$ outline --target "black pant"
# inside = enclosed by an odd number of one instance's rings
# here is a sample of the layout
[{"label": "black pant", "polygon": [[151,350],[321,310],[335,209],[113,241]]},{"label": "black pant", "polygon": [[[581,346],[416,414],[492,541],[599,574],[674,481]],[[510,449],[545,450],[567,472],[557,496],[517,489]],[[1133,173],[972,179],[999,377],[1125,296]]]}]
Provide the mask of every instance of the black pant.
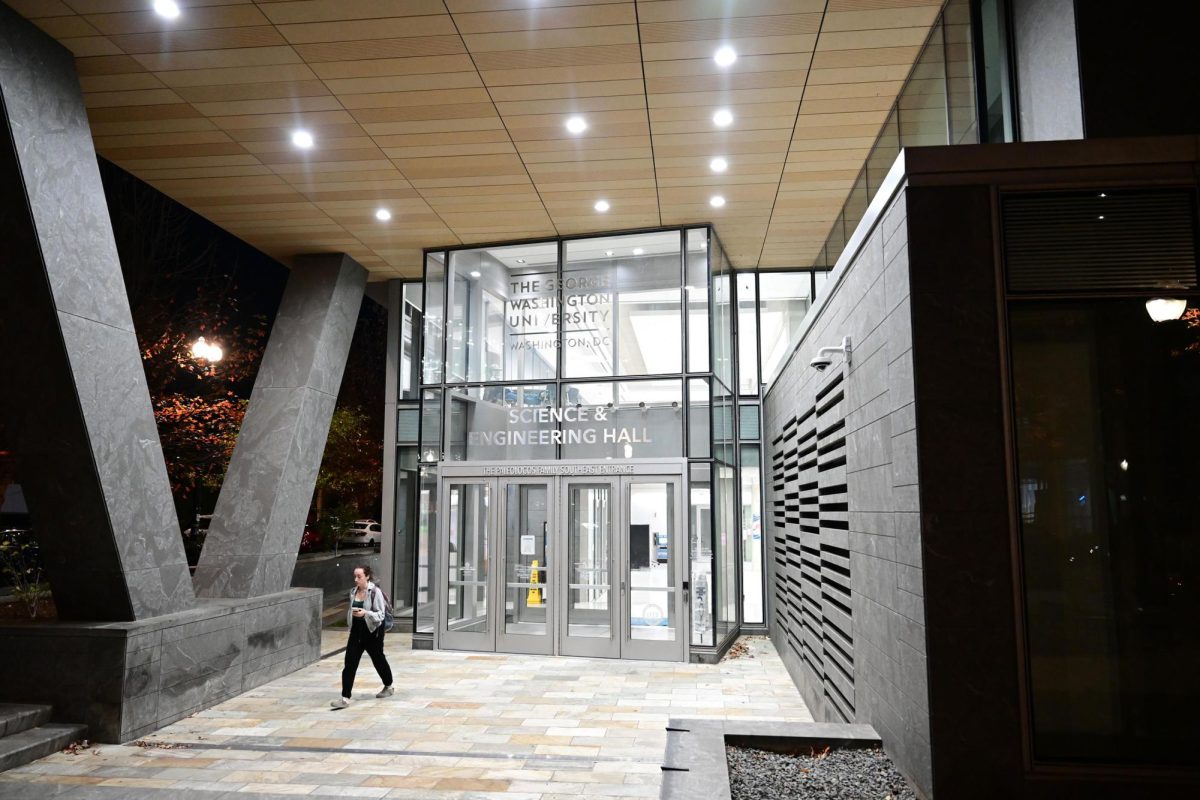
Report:
[{"label": "black pant", "polygon": [[364,649],[368,654],[385,687],[392,686],[393,675],[383,651],[384,631],[381,624],[374,633],[370,632],[362,618],[354,618],[345,657],[345,664],[342,674],[342,697],[350,698],[355,677]]}]

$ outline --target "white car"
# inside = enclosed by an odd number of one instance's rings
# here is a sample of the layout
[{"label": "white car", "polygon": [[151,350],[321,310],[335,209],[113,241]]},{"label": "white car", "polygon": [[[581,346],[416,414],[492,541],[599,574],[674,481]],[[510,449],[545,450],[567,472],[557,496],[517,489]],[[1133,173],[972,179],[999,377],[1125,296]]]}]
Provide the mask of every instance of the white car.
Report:
[{"label": "white car", "polygon": [[347,546],[357,545],[373,547],[381,541],[381,526],[379,522],[368,519],[362,519],[353,521],[344,531],[340,541],[342,545]]}]

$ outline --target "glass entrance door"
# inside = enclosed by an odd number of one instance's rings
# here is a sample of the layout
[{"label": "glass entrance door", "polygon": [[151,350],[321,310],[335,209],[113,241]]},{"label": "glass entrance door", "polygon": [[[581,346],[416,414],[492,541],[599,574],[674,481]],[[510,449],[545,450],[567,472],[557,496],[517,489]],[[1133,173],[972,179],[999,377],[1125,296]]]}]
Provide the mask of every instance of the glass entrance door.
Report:
[{"label": "glass entrance door", "polygon": [[681,475],[498,477],[462,477],[443,475],[439,503],[440,528],[436,553],[437,597],[436,647],[455,650],[681,661],[686,657],[687,626],[683,583],[688,569]]},{"label": "glass entrance door", "polygon": [[553,654],[552,622],[557,595],[550,582],[556,550],[554,543],[554,481],[531,480],[500,481],[504,543],[500,607],[503,611],[503,619],[498,630],[497,651],[538,654]]},{"label": "glass entrance door", "polygon": [[489,578],[491,553],[491,533],[494,526],[491,482],[481,480],[453,479],[443,484],[443,506],[446,510],[446,530],[440,583],[442,601],[439,605],[439,646],[443,648],[490,651],[494,649],[494,633],[491,619]]},{"label": "glass entrance door", "polygon": [[642,478],[626,478],[622,480],[623,508],[623,553],[622,578],[625,603],[622,619],[621,657],[626,658],[661,660],[683,660],[684,646],[682,582],[685,578],[686,547],[681,548],[682,488],[680,478],[654,476]]},{"label": "glass entrance door", "polygon": [[619,591],[615,585],[617,541],[613,534],[616,519],[615,504],[619,496],[617,482],[610,480],[562,478],[560,492],[563,507],[561,529],[564,535],[565,559],[560,579],[564,584],[560,594],[564,599],[559,621],[559,651],[562,655],[620,657],[620,650],[616,611],[619,605]]}]

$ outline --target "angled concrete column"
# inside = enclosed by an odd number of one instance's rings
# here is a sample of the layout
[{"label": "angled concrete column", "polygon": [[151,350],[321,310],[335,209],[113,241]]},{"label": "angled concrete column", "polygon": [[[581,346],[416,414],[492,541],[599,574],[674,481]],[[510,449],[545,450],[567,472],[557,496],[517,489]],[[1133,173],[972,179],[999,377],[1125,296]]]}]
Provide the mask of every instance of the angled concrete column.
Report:
[{"label": "angled concrete column", "polygon": [[366,270],[342,253],[300,257],[291,273],[213,516],[194,580],[197,594],[204,597],[247,598],[288,589],[290,582],[366,282]]},{"label": "angled concrete column", "polygon": [[0,345],[4,361],[0,408],[24,462],[22,474],[60,619],[83,621],[132,621],[183,610],[194,601],[191,584],[88,123],[71,53],[0,3],[0,89],[4,116],[0,140]]}]

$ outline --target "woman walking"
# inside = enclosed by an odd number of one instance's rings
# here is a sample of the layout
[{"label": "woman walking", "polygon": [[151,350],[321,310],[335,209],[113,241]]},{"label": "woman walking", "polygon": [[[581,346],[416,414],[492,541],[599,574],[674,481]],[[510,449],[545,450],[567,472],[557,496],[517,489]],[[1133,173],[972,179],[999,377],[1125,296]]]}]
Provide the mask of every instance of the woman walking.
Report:
[{"label": "woman walking", "polygon": [[350,630],[342,678],[342,692],[339,698],[330,703],[333,708],[343,708],[349,705],[354,681],[362,654],[366,650],[383,683],[383,689],[376,694],[376,698],[386,698],[394,693],[392,672],[383,651],[384,632],[385,601],[382,590],[371,581],[373,575],[370,567],[365,565],[354,568],[354,587],[350,593],[350,605],[347,621]]}]

